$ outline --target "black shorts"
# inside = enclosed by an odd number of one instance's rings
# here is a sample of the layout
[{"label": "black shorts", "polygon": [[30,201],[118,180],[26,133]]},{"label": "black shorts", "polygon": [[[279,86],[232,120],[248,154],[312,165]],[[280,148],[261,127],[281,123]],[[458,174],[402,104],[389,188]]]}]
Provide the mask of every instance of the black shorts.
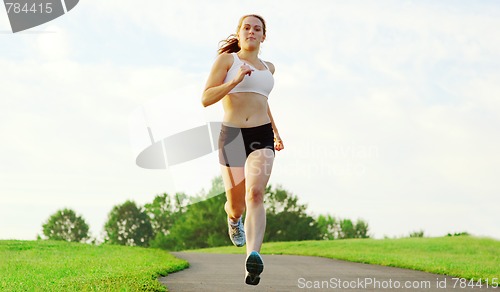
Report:
[{"label": "black shorts", "polygon": [[240,128],[227,126],[222,124],[218,143],[219,155],[219,160],[220,164],[230,167],[243,167],[249,154],[254,151],[260,149],[272,149],[274,155],[274,135],[271,123],[263,125],[249,128]]}]

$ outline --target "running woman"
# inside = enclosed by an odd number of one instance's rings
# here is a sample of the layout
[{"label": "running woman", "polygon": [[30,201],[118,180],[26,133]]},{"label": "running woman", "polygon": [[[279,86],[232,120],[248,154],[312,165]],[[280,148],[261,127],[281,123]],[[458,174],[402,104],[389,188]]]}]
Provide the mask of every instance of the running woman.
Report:
[{"label": "running woman", "polygon": [[[219,160],[227,198],[224,208],[228,216],[229,236],[234,245],[240,247],[246,244],[247,257],[245,283],[251,285],[258,285],[264,265],[260,252],[266,226],[266,213],[263,202],[265,191],[271,172],[276,150],[281,151],[284,147],[269,107],[268,98],[274,84],[274,65],[258,58],[260,44],[266,39],[266,23],[260,15],[244,15],[240,20],[236,32],[223,41],[208,78],[201,102],[205,108],[222,100],[224,115],[219,140]],[[246,210],[245,223],[243,227],[242,215]]]}]

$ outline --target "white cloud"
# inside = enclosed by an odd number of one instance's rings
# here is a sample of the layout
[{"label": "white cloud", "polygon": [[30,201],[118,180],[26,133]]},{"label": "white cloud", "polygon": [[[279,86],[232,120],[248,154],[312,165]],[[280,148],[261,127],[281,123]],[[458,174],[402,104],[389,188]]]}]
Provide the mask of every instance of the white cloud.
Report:
[{"label": "white cloud", "polygon": [[[23,35],[24,42],[15,42],[17,50],[36,53],[24,59],[1,60],[0,130],[7,141],[1,147],[2,172],[8,183],[0,187],[2,206],[18,206],[28,199],[51,210],[65,203],[73,206],[94,205],[103,210],[128,198],[145,202],[159,192],[189,186],[189,169],[206,170],[215,157],[210,156],[166,172],[138,169],[134,164],[128,133],[128,118],[135,109],[152,103],[155,98],[163,104],[175,104],[180,110],[170,117],[177,120],[199,102],[198,96],[186,103],[172,94],[204,83],[209,67],[180,67],[188,63],[162,58],[176,48],[198,50],[201,64],[211,63],[217,43],[233,31],[241,14],[257,12],[266,17],[269,28],[261,57],[276,64],[276,86],[269,101],[286,147],[285,151],[278,153],[271,180],[296,193],[316,213],[326,212],[355,219],[361,217],[369,222],[376,236],[405,234],[421,228],[433,235],[464,231],[500,238],[499,228],[487,224],[496,214],[491,206],[498,205],[495,169],[500,161],[497,151],[500,145],[496,127],[500,115],[498,62],[500,49],[500,35],[493,30],[499,26],[498,5],[481,3],[456,5],[430,2],[329,2],[299,3],[258,1],[252,4],[221,1],[216,4],[186,1],[177,3],[155,1],[144,4],[113,1],[82,3],[64,19],[70,28],[71,16],[90,31],[85,34],[55,25],[56,34]],[[124,59],[112,59],[128,33],[159,57],[158,65],[141,66],[140,59],[133,64]],[[78,60],[77,55],[85,56],[86,45],[94,42],[92,34],[105,29],[120,34],[98,39],[106,43],[92,51],[96,59]],[[154,125],[159,139],[187,125],[175,124],[178,129],[163,127],[161,113]],[[220,108],[211,108],[188,122],[213,119],[220,114]],[[196,173],[206,182],[218,171]],[[164,39],[170,40],[159,49],[154,46]],[[370,148],[366,157],[355,153]],[[152,35],[139,39],[144,30]],[[89,212],[93,219],[104,216]],[[16,216],[11,212],[7,221]],[[179,50],[179,58],[186,56]]]},{"label": "white cloud", "polygon": [[[41,226],[41,221],[61,207],[70,206],[80,212],[81,206],[92,205],[96,208],[87,208],[84,217],[91,218],[93,232],[98,235],[104,222],[97,222],[93,218],[103,218],[105,214],[96,213],[127,199],[132,199],[140,203],[150,201],[155,195],[171,189],[172,177],[168,173],[147,171],[136,167],[129,139],[128,118],[132,110],[145,103],[153,97],[164,96],[173,89],[191,84],[200,77],[177,68],[159,67],[147,68],[115,67],[108,64],[79,64],[69,59],[57,59],[59,55],[48,58],[44,55],[33,55],[25,61],[0,60],[4,74],[0,77],[1,98],[0,131],[3,137],[0,157],[2,182],[0,186],[0,213],[7,214],[0,227],[2,231],[1,238],[34,238],[37,231],[33,226]],[[199,96],[165,96],[173,103],[181,104],[191,98],[199,102]],[[25,212],[19,208],[23,206],[40,206],[32,216],[25,216]],[[17,212],[6,211],[17,207]],[[19,225],[8,224],[14,221]]]},{"label": "white cloud", "polygon": [[35,43],[29,46],[37,48],[32,54],[40,54],[40,59],[57,60],[62,60],[67,59],[69,55],[71,50],[68,46],[67,37],[67,31],[56,25],[48,25],[43,29],[49,33],[36,34]]}]

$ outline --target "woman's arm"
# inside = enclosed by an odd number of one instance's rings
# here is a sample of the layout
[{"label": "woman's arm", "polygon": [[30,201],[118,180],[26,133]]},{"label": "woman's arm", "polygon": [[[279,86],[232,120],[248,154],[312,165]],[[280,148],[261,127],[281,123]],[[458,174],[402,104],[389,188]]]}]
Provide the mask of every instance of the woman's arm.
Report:
[{"label": "woman's arm", "polygon": [[268,105],[268,115],[270,119],[272,126],[274,134],[275,145],[275,149],[279,151],[285,148],[284,147],[283,141],[282,141],[275,123],[270,109],[269,104]]},{"label": "woman's arm", "polygon": [[[275,145],[275,149],[279,151],[283,149],[284,149],[283,141],[281,140],[277,127],[275,123],[268,103],[267,106],[268,110],[268,115],[270,119],[272,126],[274,134]],[[274,75],[275,69],[275,65],[270,62],[266,62],[272,74]]]},{"label": "woman's arm", "polygon": [[239,73],[233,80],[223,83],[229,69],[232,66],[233,58],[231,54],[224,53],[224,54],[219,55],[214,64],[209,75],[202,97],[202,103],[204,107],[211,105],[219,101],[233,89],[237,84],[241,82],[246,74],[250,75],[251,71],[254,71],[247,65],[241,65]]}]

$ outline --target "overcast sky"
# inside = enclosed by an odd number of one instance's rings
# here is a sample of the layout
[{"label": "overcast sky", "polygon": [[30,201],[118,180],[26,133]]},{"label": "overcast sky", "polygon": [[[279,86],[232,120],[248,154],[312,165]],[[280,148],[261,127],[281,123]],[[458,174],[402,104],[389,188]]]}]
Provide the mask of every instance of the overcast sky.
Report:
[{"label": "overcast sky", "polygon": [[23,33],[11,34],[6,12],[0,11],[0,239],[35,239],[44,221],[57,210],[66,207],[73,209],[87,220],[95,237],[100,235],[109,212],[113,206],[131,199],[142,205],[163,192],[183,191],[193,195],[209,187],[211,179],[219,174],[216,153],[164,170],[142,169],[135,164],[135,156],[150,142],[146,127],[136,119],[141,112],[156,140],[222,118],[221,104],[204,109],[200,101],[202,89],[216,55],[218,42],[234,32],[240,16],[250,13],[260,14],[267,20],[268,32],[259,57],[276,65],[275,86],[268,100],[286,148],[277,154],[270,184],[282,186],[297,196],[313,215],[324,214],[368,221],[373,238],[402,236],[421,229],[430,237],[465,231],[475,235],[500,238],[498,166],[500,162],[500,33],[500,4],[495,1],[151,1],[146,2],[84,0],[64,16]]}]

